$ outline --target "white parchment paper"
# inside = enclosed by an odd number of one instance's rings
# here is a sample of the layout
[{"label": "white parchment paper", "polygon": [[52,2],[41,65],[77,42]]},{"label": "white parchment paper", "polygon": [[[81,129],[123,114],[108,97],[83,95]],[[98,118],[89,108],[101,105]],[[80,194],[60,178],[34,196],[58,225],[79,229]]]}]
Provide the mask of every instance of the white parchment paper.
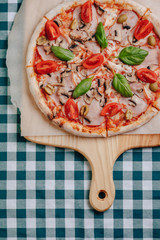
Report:
[{"label": "white parchment paper", "polygon": [[[15,18],[14,24],[11,33],[9,34],[7,58],[8,74],[10,79],[11,91],[11,101],[16,107],[20,109],[21,113],[21,136],[35,136],[64,135],[68,135],[67,133],[56,127],[47,120],[43,115],[36,105],[33,98],[30,93],[25,68],[25,60],[28,44],[35,28],[44,15],[63,1],[57,0],[24,0],[21,7]],[[160,113],[148,123],[140,128],[136,130],[127,134],[160,134]],[[160,10],[160,0],[137,0],[135,1],[145,6],[150,8],[156,16],[160,18],[159,16]]]}]

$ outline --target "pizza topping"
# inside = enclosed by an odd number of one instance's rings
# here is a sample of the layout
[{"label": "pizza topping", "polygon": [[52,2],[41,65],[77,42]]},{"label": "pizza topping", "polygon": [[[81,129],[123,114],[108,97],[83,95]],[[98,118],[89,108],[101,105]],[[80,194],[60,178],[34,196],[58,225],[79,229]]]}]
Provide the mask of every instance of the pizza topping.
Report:
[{"label": "pizza topping", "polygon": [[45,29],[46,35],[48,39],[52,41],[53,40],[57,39],[60,35],[60,31],[59,28],[55,22],[49,20],[46,22]]},{"label": "pizza topping", "polygon": [[117,29],[115,30],[114,30],[113,34],[109,36],[108,37],[109,40],[113,40],[118,42],[122,42],[122,31],[118,29]]},{"label": "pizza topping", "polygon": [[84,22],[88,23],[92,21],[92,5],[90,1],[88,1],[82,5],[81,10],[81,18]]},{"label": "pizza topping", "polygon": [[52,45],[51,49],[55,56],[61,60],[66,61],[72,60],[74,57],[74,55],[70,50],[62,48],[63,47],[53,46]]},{"label": "pizza topping", "polygon": [[44,36],[40,36],[36,41],[37,45],[41,46],[47,43],[48,42],[46,37]]},{"label": "pizza topping", "polygon": [[137,76],[141,81],[149,83],[153,83],[156,82],[158,77],[155,72],[146,68],[141,68],[143,69],[139,69],[137,72]]},{"label": "pizza topping", "polygon": [[138,48],[131,46],[125,48],[120,52],[119,57],[119,59],[126,64],[131,65],[139,65],[144,61],[145,57],[149,54],[148,51],[147,51],[143,49]]},{"label": "pizza topping", "polygon": [[52,95],[55,91],[55,90],[54,86],[53,86],[49,84],[44,87],[45,92],[49,95]]},{"label": "pizza topping", "polygon": [[106,104],[104,108],[103,108],[101,112],[101,116],[110,116],[111,117],[117,114],[122,108],[121,104],[113,102],[111,103]]},{"label": "pizza topping", "polygon": [[61,73],[61,77],[64,78],[70,76],[71,72],[71,69],[68,68],[66,69],[62,72]]},{"label": "pizza topping", "polygon": [[100,105],[100,107],[104,107],[107,101],[107,98],[101,98],[99,103]]},{"label": "pizza topping", "polygon": [[127,21],[128,18],[126,14],[123,14],[119,16],[117,20],[117,23],[121,24]]},{"label": "pizza topping", "polygon": [[97,101],[98,101],[102,98],[102,94],[98,91],[98,88],[96,88],[95,91],[95,96],[94,96]]},{"label": "pizza topping", "polygon": [[153,36],[149,36],[148,39],[148,44],[151,46],[155,46],[156,44],[156,40],[154,36],[152,35]]},{"label": "pizza topping", "polygon": [[89,106],[92,102],[93,100],[93,97],[91,97],[87,94],[85,94],[84,97],[85,104],[86,102]]},{"label": "pizza topping", "polygon": [[102,16],[105,11],[104,9],[96,4],[94,4],[96,7],[97,12],[99,16]]},{"label": "pizza topping", "polygon": [[108,61],[105,63],[105,67],[106,67],[111,70],[113,70],[113,72],[119,73],[119,72],[124,73],[128,74],[126,73],[131,73],[132,72],[132,68],[130,66],[119,63],[120,62],[114,63],[110,61]]},{"label": "pizza topping", "polygon": [[128,109],[125,113],[125,119],[128,120],[132,120],[133,116],[133,112],[132,111]]},{"label": "pizza topping", "polygon": [[70,25],[70,29],[75,30],[73,29],[77,29],[78,25],[78,23],[77,19],[73,19],[73,20]]},{"label": "pizza topping", "polygon": [[77,103],[75,103],[73,99],[70,98],[70,100],[69,98],[65,105],[65,113],[68,119],[70,120],[74,120],[78,119],[79,114],[78,111],[78,107]]},{"label": "pizza topping", "polygon": [[123,24],[123,29],[129,30],[130,28],[131,30],[131,26],[127,25],[125,21]]},{"label": "pizza topping", "polygon": [[46,54],[47,55],[48,55],[52,52],[51,47],[52,46],[44,46],[44,50]]},{"label": "pizza topping", "polygon": [[91,69],[97,68],[98,66],[102,65],[102,64],[104,60],[104,58],[102,54],[98,53],[99,54],[94,54],[92,55],[83,62],[83,64],[84,68]]},{"label": "pizza topping", "polygon": [[138,40],[142,39],[149,35],[153,29],[153,25],[150,21],[149,23],[149,20],[145,19],[146,20],[141,20],[137,26],[134,33],[135,38]]},{"label": "pizza topping", "polygon": [[81,116],[86,116],[88,114],[89,110],[89,109],[88,105],[83,105],[80,110],[80,111]]},{"label": "pizza topping", "polygon": [[79,42],[83,42],[84,40],[84,42],[88,40],[89,38],[90,40],[90,37],[87,33],[86,31],[78,30],[74,30],[70,32],[70,37],[71,39]]},{"label": "pizza topping", "polygon": [[62,21],[61,20],[57,18],[58,19],[54,19],[53,23],[54,21],[58,27],[62,26]]},{"label": "pizza topping", "polygon": [[149,87],[152,92],[156,92],[158,89],[158,85],[156,81],[155,83],[151,83],[149,86]]},{"label": "pizza topping", "polygon": [[132,97],[133,95],[132,91],[131,90],[130,86],[127,80],[123,75],[119,74],[115,74],[114,77],[113,81],[113,85],[114,89],[122,95],[122,96],[127,97]]},{"label": "pizza topping", "polygon": [[92,78],[88,78],[81,81],[76,87],[73,93],[73,98],[75,98],[75,99],[83,95],[87,92],[88,92],[91,87],[92,81],[92,79],[95,77],[90,77]]},{"label": "pizza topping", "polygon": [[102,20],[104,27],[108,27],[112,26],[115,22],[117,17],[117,14],[118,10],[113,8],[105,8],[105,11],[103,15],[102,16]]},{"label": "pizza topping", "polygon": [[58,64],[56,62],[49,60],[47,61],[43,61],[39,63],[35,66],[36,73],[41,74],[46,74],[51,73],[56,71],[58,67]]},{"label": "pizza topping", "polygon": [[98,85],[98,87],[100,87],[104,85],[105,80],[103,78],[99,78],[97,79]]},{"label": "pizza topping", "polygon": [[81,50],[80,46],[76,43],[74,43],[68,48],[73,52],[77,52],[81,51]]},{"label": "pizza topping", "polygon": [[89,50],[93,53],[100,53],[100,47],[97,42],[92,41],[89,41],[85,42],[85,45],[87,48]]},{"label": "pizza topping", "polygon": [[137,78],[135,73],[137,72],[134,70],[130,73],[126,74],[126,79],[127,77],[128,82],[132,83],[137,82]]},{"label": "pizza topping", "polygon": [[101,21],[98,25],[95,36],[98,42],[102,48],[103,49],[107,47],[108,43],[104,29],[102,22]]}]

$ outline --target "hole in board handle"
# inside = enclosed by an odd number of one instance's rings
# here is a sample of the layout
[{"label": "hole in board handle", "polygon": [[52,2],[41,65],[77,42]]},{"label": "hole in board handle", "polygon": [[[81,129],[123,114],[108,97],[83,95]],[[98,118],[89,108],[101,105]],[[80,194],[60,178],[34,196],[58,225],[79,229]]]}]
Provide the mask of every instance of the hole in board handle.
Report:
[{"label": "hole in board handle", "polygon": [[104,190],[100,190],[98,194],[98,199],[100,200],[104,200],[107,196],[108,198],[108,195],[106,191]]}]

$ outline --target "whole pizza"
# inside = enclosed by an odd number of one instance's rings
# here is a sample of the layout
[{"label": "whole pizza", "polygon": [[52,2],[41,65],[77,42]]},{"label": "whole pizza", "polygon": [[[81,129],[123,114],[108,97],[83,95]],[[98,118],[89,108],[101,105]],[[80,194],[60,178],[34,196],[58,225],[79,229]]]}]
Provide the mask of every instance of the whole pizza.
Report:
[{"label": "whole pizza", "polygon": [[41,111],[55,124],[67,131],[76,135],[90,137],[106,137],[130,131],[139,127],[147,122],[157,115],[160,109],[160,24],[153,15],[150,10],[134,2],[121,0],[104,0],[92,1],[68,1],[58,6],[45,15],[37,27],[31,39],[28,50],[26,67],[28,75],[30,89],[35,100]]}]

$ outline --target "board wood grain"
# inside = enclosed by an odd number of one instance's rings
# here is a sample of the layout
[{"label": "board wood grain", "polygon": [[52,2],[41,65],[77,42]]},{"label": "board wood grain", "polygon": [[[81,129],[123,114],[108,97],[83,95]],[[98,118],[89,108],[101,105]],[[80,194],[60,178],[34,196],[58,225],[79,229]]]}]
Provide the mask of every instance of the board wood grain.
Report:
[{"label": "board wood grain", "polygon": [[115,188],[113,180],[113,167],[116,160],[122,153],[129,149],[143,147],[152,147],[160,145],[160,135],[121,135],[108,138],[86,138],[74,136],[70,135],[71,136],[59,136],[25,137],[28,140],[38,144],[48,145],[58,147],[65,148],[69,148],[77,151],[84,155],[88,160],[92,170],[92,178],[91,182],[89,200],[92,207],[96,210],[102,212],[110,208],[113,203],[115,196]]}]

